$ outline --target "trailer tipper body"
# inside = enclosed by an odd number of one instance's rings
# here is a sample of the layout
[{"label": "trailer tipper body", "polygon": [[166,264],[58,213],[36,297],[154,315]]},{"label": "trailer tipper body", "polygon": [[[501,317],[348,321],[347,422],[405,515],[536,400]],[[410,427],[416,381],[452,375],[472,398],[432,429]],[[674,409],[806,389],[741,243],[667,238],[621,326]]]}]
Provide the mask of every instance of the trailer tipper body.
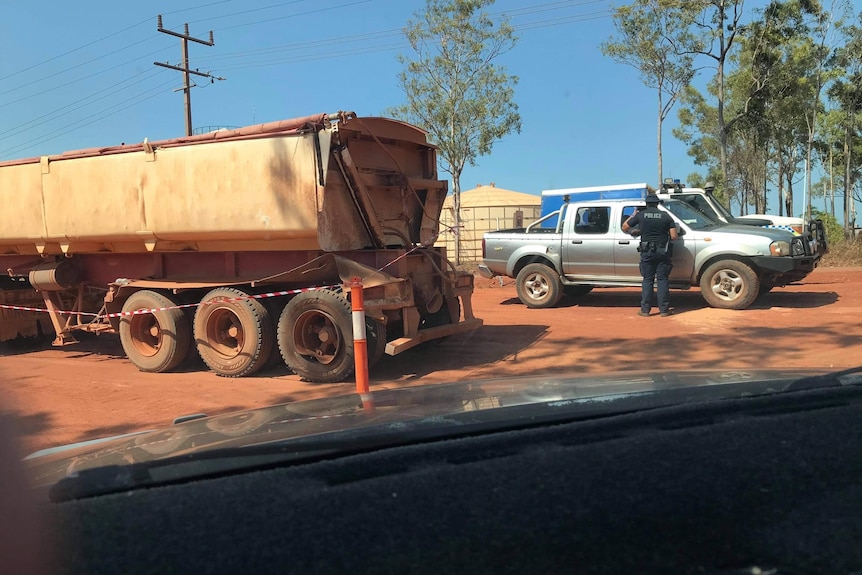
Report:
[{"label": "trailer tipper body", "polygon": [[369,358],[372,362],[430,340],[481,326],[471,309],[472,274],[456,271],[441,248],[434,248],[447,183],[437,179],[436,150],[420,129],[400,121],[340,113],[317,115],[176,139],[85,150],[0,163],[0,270],[0,340],[55,333],[55,344],[73,343],[75,331],[117,331],[131,362],[144,371],[170,371],[195,351],[220,376],[250,375],[279,356],[298,374],[310,381],[339,381],[352,374],[353,342],[348,282],[357,277],[363,281]]}]

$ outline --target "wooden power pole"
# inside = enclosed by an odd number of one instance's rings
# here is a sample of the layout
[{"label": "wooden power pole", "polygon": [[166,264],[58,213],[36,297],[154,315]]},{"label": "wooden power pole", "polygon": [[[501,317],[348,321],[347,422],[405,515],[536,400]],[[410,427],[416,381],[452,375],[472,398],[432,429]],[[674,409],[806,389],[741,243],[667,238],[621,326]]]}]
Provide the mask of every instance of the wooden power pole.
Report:
[{"label": "wooden power pole", "polygon": [[184,84],[183,89],[185,97],[185,114],[186,136],[192,136],[192,123],[191,100],[190,94],[191,88],[190,76],[191,74],[208,78],[212,80],[224,80],[224,78],[214,76],[209,73],[200,72],[189,68],[188,48],[188,42],[191,41],[210,46],[214,46],[213,31],[209,31],[209,40],[203,40],[190,36],[189,31],[188,23],[184,24],[184,33],[182,34],[163,28],[162,15],[158,15],[157,26],[158,32],[165,33],[180,38],[182,42],[182,66],[176,66],[166,63],[154,62],[155,65],[183,72],[184,76]]}]

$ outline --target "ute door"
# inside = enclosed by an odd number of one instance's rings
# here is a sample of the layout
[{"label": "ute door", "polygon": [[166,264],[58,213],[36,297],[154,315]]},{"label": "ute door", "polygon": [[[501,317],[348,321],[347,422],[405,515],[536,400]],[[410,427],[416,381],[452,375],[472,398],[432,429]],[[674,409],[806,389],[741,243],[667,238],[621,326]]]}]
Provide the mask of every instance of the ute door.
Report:
[{"label": "ute door", "polygon": [[636,250],[640,242],[639,238],[622,231],[622,224],[640,208],[644,207],[643,204],[632,204],[623,206],[618,221],[614,221],[614,271],[618,280],[635,281],[640,281],[641,277],[639,265],[640,261],[640,253]]},{"label": "ute door", "polygon": [[565,231],[563,245],[563,274],[571,281],[604,279],[613,278],[614,273],[613,236],[610,219],[611,210],[610,206],[583,205],[584,206],[571,206],[567,213],[564,225]]},{"label": "ute door", "polygon": [[681,285],[690,286],[694,268],[695,257],[697,250],[697,234],[681,222],[680,218],[671,213],[678,225],[679,238],[674,242],[672,261],[673,266],[669,278],[673,285]]}]

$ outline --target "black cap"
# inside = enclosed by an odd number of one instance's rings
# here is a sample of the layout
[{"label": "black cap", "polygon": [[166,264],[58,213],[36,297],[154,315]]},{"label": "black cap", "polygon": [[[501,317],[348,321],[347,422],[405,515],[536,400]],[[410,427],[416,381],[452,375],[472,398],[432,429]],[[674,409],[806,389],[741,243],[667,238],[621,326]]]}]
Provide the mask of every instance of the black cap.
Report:
[{"label": "black cap", "polygon": [[651,205],[656,205],[660,203],[661,203],[661,199],[655,194],[650,194],[646,196],[645,200],[646,204]]}]

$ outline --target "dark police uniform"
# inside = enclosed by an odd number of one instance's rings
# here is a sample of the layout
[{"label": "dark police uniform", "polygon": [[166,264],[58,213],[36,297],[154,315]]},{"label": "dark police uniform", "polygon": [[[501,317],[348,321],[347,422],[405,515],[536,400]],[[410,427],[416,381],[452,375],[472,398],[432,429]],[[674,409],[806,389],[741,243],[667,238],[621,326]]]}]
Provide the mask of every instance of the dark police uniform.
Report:
[{"label": "dark police uniform", "polygon": [[642,286],[641,315],[648,315],[652,308],[653,286],[657,282],[657,295],[659,311],[663,315],[670,314],[669,291],[669,276],[672,268],[671,257],[672,253],[671,232],[674,227],[674,221],[668,213],[657,209],[659,201],[657,196],[647,196],[647,207],[640,210],[626,221],[624,229],[640,228],[640,244],[638,248],[641,255],[639,268],[643,279]]}]

